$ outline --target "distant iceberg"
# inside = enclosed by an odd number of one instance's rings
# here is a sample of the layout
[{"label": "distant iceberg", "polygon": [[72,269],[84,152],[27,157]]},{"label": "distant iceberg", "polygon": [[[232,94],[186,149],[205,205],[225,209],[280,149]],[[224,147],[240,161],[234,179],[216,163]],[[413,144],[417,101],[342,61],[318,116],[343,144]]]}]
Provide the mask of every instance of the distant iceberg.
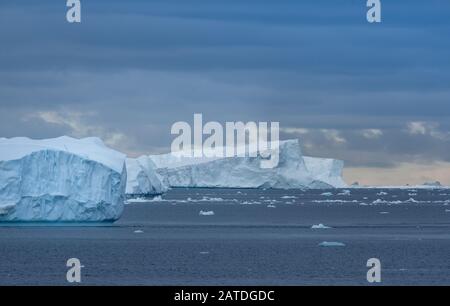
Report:
[{"label": "distant iceberg", "polygon": [[132,197],[140,196],[159,195],[164,193],[168,190],[168,186],[163,183],[163,179],[156,171],[156,167],[152,160],[147,156],[142,156],[136,159],[130,158],[126,158],[127,176],[126,194]]},{"label": "distant iceberg", "polygon": [[298,140],[280,141],[279,152],[279,164],[273,168],[260,168],[262,158],[260,154],[256,157],[233,157],[225,158],[207,157],[203,158],[195,157],[185,157],[180,154],[172,153],[148,156],[156,165],[158,173],[163,177],[164,183],[170,187],[192,187],[215,188],[263,188],[296,189],[319,188],[323,189],[332,188],[342,188],[347,186],[342,178],[343,162],[331,159],[304,157],[301,150]]},{"label": "distant iceberg", "polygon": [[442,188],[443,187],[441,183],[438,181],[427,181],[429,182],[424,182],[423,185],[424,186],[439,188]]},{"label": "distant iceberg", "polygon": [[118,219],[123,212],[126,181],[125,155],[106,147],[100,139],[96,138],[75,139],[68,137],[60,137],[55,139],[35,140],[27,138],[0,138],[0,221],[19,221],[92,222],[113,221]]}]

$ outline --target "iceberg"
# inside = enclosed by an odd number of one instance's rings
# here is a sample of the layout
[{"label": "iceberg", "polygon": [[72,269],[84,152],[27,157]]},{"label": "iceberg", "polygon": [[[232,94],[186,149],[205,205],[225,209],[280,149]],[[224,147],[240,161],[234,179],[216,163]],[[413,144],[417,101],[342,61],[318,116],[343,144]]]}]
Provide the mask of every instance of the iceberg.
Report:
[{"label": "iceberg", "polygon": [[425,182],[421,185],[430,187],[441,188],[442,186],[442,184],[438,181],[429,181]]},{"label": "iceberg", "polygon": [[331,242],[325,241],[320,243],[319,242],[319,246],[326,247],[344,247],[345,245],[344,243],[340,242]]},{"label": "iceberg", "polygon": [[311,229],[328,229],[332,228],[321,223],[317,224],[315,224],[311,226]]},{"label": "iceberg", "polygon": [[100,139],[96,138],[75,139],[65,136],[57,138],[42,140],[34,140],[22,137],[18,138],[0,138],[0,221],[20,222],[24,221],[39,222],[100,222],[117,220],[123,212],[126,181],[125,155],[106,147]]},{"label": "iceberg", "polygon": [[273,168],[264,168],[260,167],[263,157],[259,154],[255,157],[225,157],[221,158],[213,157],[187,157],[178,153],[172,153],[157,155],[150,155],[149,158],[155,163],[158,174],[163,177],[163,182],[170,187],[230,188],[266,188],[289,189],[300,189],[315,188],[322,189],[347,187],[342,178],[343,162],[331,159],[313,158],[304,158],[298,140],[280,141],[279,150],[279,164]]},{"label": "iceberg", "polygon": [[343,161],[334,159],[326,158],[322,158],[310,157],[306,156],[302,159],[304,159],[306,167],[313,177],[317,182],[317,184],[321,185],[323,184],[331,186],[335,188],[346,188],[347,186],[342,177],[344,165]]},{"label": "iceberg", "polygon": [[201,210],[199,213],[200,216],[211,216],[215,215],[214,211],[205,211]]},{"label": "iceberg", "polygon": [[141,196],[149,196],[160,195],[166,192],[169,188],[163,183],[162,178],[156,171],[156,167],[152,160],[147,156],[142,156],[136,159],[130,158],[126,158],[127,175],[126,194],[131,197]]}]

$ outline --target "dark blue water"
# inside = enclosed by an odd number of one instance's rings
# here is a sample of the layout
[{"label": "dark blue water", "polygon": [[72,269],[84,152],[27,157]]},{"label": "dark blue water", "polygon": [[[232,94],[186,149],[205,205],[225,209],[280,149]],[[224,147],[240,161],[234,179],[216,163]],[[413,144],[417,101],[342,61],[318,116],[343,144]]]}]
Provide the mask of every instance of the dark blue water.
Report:
[{"label": "dark blue water", "polygon": [[[71,226],[0,226],[0,284],[66,285],[66,260],[73,257],[79,258],[84,266],[82,273],[82,284],[145,285],[301,285],[366,284],[367,260],[374,257],[380,259],[382,284],[417,285],[450,285],[450,190],[384,190],[352,189],[349,195],[343,190],[320,191],[246,190],[176,189],[163,196],[162,201],[128,204],[121,220],[112,225],[83,227]],[[318,244],[325,241],[344,243],[344,247],[323,247]],[[312,224],[325,224],[330,229],[311,229]],[[200,211],[209,212],[214,211],[214,215],[199,215]]]}]

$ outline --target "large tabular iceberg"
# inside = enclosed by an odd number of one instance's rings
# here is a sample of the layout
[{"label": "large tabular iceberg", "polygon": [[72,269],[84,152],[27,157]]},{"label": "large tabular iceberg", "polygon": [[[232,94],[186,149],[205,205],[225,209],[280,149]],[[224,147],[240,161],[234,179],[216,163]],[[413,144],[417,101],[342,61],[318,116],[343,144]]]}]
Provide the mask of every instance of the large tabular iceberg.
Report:
[{"label": "large tabular iceberg", "polygon": [[135,159],[131,158],[127,158],[126,162],[127,172],[127,179],[126,194],[132,196],[139,196],[158,195],[163,193],[167,191],[168,189],[167,185],[164,184],[162,178],[156,171],[156,167],[152,160],[147,156],[142,156]]},{"label": "large tabular iceberg", "polygon": [[113,221],[118,219],[121,215],[123,210],[126,181],[125,155],[107,148],[99,138],[88,138],[79,140],[68,137],[61,137],[56,139],[38,140],[33,140],[26,138],[14,138],[10,139],[0,138],[0,221],[27,221],[92,222]]},{"label": "large tabular iceberg", "polygon": [[156,165],[158,173],[164,178],[164,182],[171,187],[240,188],[281,188],[285,189],[304,188],[334,188],[347,187],[342,178],[343,162],[331,159],[307,158],[303,157],[298,140],[280,141],[279,152],[279,164],[273,168],[260,168],[262,156],[252,157],[206,158],[184,157],[179,154],[167,154],[150,156]]}]

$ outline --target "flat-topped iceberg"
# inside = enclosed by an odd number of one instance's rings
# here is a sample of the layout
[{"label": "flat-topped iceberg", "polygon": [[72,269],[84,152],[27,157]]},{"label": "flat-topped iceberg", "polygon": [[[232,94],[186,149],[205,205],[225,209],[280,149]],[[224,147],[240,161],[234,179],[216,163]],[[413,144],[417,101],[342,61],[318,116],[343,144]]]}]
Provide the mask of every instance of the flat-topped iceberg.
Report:
[{"label": "flat-topped iceberg", "polygon": [[159,195],[167,191],[168,187],[163,183],[163,179],[156,171],[156,167],[152,160],[147,156],[142,156],[135,159],[131,158],[127,158],[126,162],[127,172],[127,177],[126,194],[132,196],[138,196]]},{"label": "flat-topped iceberg", "polygon": [[76,139],[64,136],[58,138],[42,140],[34,140],[27,138],[0,138],[0,221],[28,221],[39,222],[43,221],[66,222],[97,222],[117,220],[123,212],[126,181],[125,155],[106,147],[100,139],[94,138]]},{"label": "flat-topped iceberg", "polygon": [[326,188],[347,187],[341,177],[342,173],[343,162],[330,159],[309,158],[305,159],[302,153],[298,140],[280,141],[279,148],[279,160],[278,165],[272,168],[261,168],[261,162],[264,158],[259,154],[255,157],[226,157],[222,158],[212,157],[207,158],[183,156],[178,153],[173,153],[150,156],[157,168],[157,172],[163,177],[164,183],[171,187],[193,187],[216,188],[276,188],[285,189],[308,188]]}]

